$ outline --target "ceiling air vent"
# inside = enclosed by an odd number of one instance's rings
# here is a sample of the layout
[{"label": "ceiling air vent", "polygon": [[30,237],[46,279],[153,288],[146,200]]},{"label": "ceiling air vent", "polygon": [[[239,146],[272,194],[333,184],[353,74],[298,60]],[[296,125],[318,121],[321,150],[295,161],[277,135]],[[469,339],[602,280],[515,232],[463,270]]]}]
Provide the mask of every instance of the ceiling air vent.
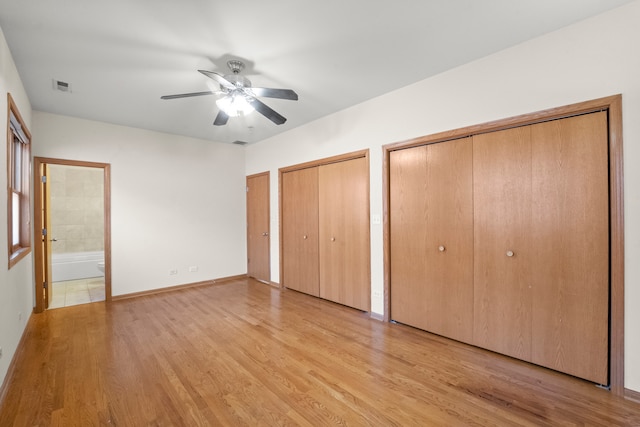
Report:
[{"label": "ceiling air vent", "polygon": [[63,92],[70,93],[72,92],[71,88],[71,84],[66,82],[55,79],[53,79],[53,86],[54,90],[55,90]]},{"label": "ceiling air vent", "polygon": [[249,143],[245,141],[235,140],[237,141],[233,141],[233,144],[240,145],[246,145]]}]

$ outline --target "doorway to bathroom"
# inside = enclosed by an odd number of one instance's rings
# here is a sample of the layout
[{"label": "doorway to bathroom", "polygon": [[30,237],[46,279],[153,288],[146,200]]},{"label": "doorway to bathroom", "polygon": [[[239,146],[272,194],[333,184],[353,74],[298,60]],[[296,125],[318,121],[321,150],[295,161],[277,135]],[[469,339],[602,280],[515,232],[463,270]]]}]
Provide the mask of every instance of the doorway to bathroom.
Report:
[{"label": "doorway to bathroom", "polygon": [[111,300],[110,247],[110,164],[35,157],[34,170],[36,177],[34,188],[34,226],[36,239],[34,248],[36,271],[36,312],[73,305]]}]

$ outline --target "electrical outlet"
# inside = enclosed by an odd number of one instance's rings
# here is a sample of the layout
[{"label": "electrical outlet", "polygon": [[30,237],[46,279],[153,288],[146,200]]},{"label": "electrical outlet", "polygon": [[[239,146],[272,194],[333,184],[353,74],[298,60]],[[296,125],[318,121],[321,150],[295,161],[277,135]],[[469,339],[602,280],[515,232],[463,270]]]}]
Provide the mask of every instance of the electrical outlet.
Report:
[{"label": "electrical outlet", "polygon": [[22,312],[19,312],[18,315],[18,320],[21,321],[22,321]]},{"label": "electrical outlet", "polygon": [[198,270],[198,266],[190,266],[188,270],[190,272],[197,272]]},{"label": "electrical outlet", "polygon": [[174,268],[174,269],[169,270],[169,275],[176,275],[178,274],[178,270]]},{"label": "electrical outlet", "polygon": [[2,356],[3,352],[2,347],[0,347],[0,358],[2,358]]},{"label": "electrical outlet", "polygon": [[373,295],[375,298],[379,298],[382,297],[382,292],[380,291],[373,291]]}]

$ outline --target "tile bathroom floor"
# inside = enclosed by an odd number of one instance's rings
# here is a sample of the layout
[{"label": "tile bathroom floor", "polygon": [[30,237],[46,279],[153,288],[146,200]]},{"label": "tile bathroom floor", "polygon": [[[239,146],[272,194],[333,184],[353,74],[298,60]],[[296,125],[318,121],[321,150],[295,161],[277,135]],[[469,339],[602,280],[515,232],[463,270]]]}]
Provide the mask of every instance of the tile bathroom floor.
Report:
[{"label": "tile bathroom floor", "polygon": [[93,278],[81,279],[77,280],[58,282],[54,282],[52,286],[52,297],[50,302],[49,309],[58,308],[95,302],[101,301],[105,301],[105,286],[104,277],[95,277]]}]

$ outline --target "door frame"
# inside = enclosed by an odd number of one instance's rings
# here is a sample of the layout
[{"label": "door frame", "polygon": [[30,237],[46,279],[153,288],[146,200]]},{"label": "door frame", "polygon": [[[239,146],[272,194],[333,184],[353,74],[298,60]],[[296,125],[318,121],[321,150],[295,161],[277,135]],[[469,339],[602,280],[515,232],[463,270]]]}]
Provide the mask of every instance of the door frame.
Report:
[{"label": "door frame", "polygon": [[110,176],[110,164],[75,160],[70,160],[40,157],[34,157],[33,161],[34,185],[34,260],[35,300],[34,313],[41,313],[46,309],[44,301],[44,292],[42,284],[47,280],[44,276],[44,266],[50,258],[51,254],[46,251],[41,244],[40,238],[44,226],[42,218],[42,179],[41,172],[44,165],[57,165],[87,167],[102,169],[104,182],[103,196],[104,200],[104,250],[105,272],[105,299],[107,303],[112,301],[111,278],[111,199]]},{"label": "door frame", "polygon": [[411,140],[394,143],[383,146],[383,205],[384,219],[383,223],[384,281],[384,321],[390,321],[390,224],[388,216],[390,199],[389,189],[390,179],[390,153],[396,150],[446,141],[479,134],[491,132],[600,111],[607,111],[609,132],[609,201],[610,241],[610,290],[609,311],[610,315],[609,358],[609,385],[612,392],[617,395],[624,395],[624,250],[623,159],[622,122],[622,95],[618,94],[611,96],[550,109],[420,137]]},{"label": "door frame", "polygon": [[[271,284],[271,257],[270,246],[271,242],[270,225],[270,171],[263,172],[246,176],[246,194],[247,226],[247,275],[259,281]],[[267,182],[267,192],[266,196],[267,206],[267,210],[266,214],[267,218],[267,236],[268,241],[267,246],[267,276],[266,281],[262,279],[250,276],[250,264],[249,254],[251,253],[250,248],[251,243],[249,231],[249,219],[251,216],[249,213],[249,197],[250,199],[249,190],[249,180],[253,178],[257,178],[262,176],[266,176]]]}]

